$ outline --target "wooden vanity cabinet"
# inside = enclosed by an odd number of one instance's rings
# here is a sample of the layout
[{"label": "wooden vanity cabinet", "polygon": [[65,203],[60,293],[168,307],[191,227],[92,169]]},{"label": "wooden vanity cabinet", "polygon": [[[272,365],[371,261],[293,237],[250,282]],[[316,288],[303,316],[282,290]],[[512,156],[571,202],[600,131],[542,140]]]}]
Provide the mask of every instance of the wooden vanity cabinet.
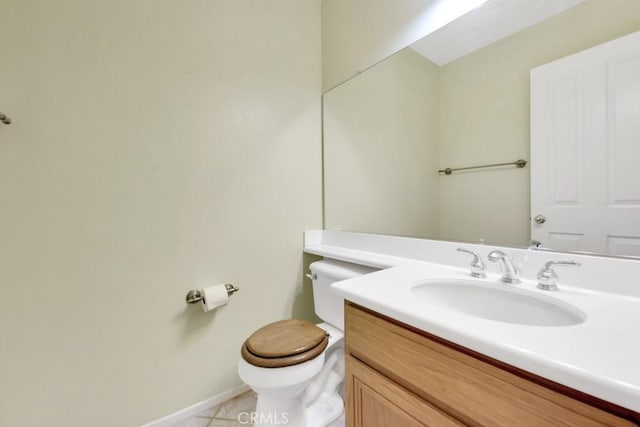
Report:
[{"label": "wooden vanity cabinet", "polygon": [[638,414],[513,368],[350,303],[345,304],[346,418],[348,427],[457,426],[463,425],[478,426],[532,427],[554,426],[637,426],[640,418]]}]

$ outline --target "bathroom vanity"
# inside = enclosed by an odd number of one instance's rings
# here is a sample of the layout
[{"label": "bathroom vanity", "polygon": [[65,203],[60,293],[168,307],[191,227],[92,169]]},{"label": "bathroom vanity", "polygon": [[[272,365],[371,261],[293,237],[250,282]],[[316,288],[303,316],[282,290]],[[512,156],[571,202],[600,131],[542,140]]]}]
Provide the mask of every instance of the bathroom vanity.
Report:
[{"label": "bathroom vanity", "polygon": [[631,412],[506,365],[350,303],[346,303],[345,312],[346,339],[345,344],[346,365],[347,415],[350,425],[371,427],[436,425],[441,426],[471,425],[502,426],[634,426],[639,419]]},{"label": "bathroom vanity", "polygon": [[[332,284],[332,291],[345,299],[346,404],[348,425],[369,427],[396,425],[557,426],[640,425],[640,338],[634,326],[640,324],[640,290],[635,279],[640,273],[640,261],[470,244],[462,245],[479,253],[485,261],[490,252],[500,248],[512,258],[519,271],[521,283],[503,284],[497,263],[488,263],[485,278],[471,278],[469,265],[470,257],[457,251],[459,243],[325,230],[305,233],[305,252],[381,269],[375,272]],[[538,290],[536,275],[550,260],[582,263],[579,268],[559,270],[558,291]]]}]

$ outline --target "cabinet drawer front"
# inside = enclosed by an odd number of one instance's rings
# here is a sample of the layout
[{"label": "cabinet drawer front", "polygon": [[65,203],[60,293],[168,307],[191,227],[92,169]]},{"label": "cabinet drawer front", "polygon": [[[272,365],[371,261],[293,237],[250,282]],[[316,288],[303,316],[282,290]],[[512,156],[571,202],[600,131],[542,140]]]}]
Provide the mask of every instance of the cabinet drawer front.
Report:
[{"label": "cabinet drawer front", "polygon": [[347,400],[347,412],[351,418],[348,425],[358,427],[387,427],[392,426],[415,427],[427,426],[432,427],[461,427],[462,424],[428,403],[399,386],[380,374],[347,354],[346,358]]},{"label": "cabinet drawer front", "polygon": [[466,424],[480,426],[535,426],[631,426],[636,424],[537,384],[449,347],[347,303],[345,312],[346,338],[346,351],[353,356],[407,389]]}]

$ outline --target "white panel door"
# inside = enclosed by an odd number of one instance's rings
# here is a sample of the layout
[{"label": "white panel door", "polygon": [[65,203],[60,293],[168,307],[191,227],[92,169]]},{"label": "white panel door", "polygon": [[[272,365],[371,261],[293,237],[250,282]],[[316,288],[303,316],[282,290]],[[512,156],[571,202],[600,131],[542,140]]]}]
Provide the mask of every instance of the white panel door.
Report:
[{"label": "white panel door", "polygon": [[542,242],[542,246],[556,249],[588,251],[622,255],[640,255],[640,32],[638,32],[531,70],[531,238]]}]

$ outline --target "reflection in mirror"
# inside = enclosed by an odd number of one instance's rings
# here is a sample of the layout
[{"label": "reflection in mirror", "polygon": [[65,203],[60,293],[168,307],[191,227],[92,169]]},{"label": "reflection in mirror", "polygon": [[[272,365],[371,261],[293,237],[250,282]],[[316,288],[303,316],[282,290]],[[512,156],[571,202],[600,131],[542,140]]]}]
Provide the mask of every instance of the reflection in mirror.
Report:
[{"label": "reflection in mirror", "polygon": [[[522,169],[511,166],[465,170],[448,175],[438,174],[438,169],[464,167],[530,159],[531,110],[530,73],[532,69],[640,30],[640,11],[635,0],[537,1],[527,0],[493,0],[325,94],[324,101],[325,228],[450,240],[524,246],[532,237],[530,172],[539,170],[538,165],[529,164]],[[564,250],[608,252],[607,247],[557,240],[543,241],[543,246]],[[615,254],[640,255],[640,239],[626,239]],[[640,106],[640,82],[627,84],[625,102]],[[640,123],[640,108],[627,110],[633,117],[624,119],[632,123]],[[640,204],[632,189],[627,191],[626,205]],[[630,124],[626,129],[640,137],[640,126]],[[631,220],[640,228],[640,216],[633,212]],[[547,215],[546,227],[553,224],[553,215]],[[640,70],[640,65],[635,65],[628,70]]]}]

